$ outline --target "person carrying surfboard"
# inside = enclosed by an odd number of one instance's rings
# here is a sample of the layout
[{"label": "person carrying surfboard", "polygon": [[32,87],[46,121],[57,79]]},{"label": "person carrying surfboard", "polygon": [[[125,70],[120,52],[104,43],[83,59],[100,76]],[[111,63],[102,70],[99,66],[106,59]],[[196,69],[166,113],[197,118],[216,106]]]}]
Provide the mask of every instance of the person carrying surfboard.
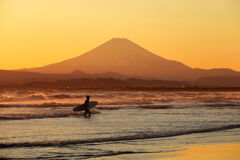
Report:
[{"label": "person carrying surfboard", "polygon": [[[90,96],[88,95],[87,94],[86,99],[84,104],[85,110],[84,117],[86,118],[90,118],[91,117],[91,113],[89,109],[89,105],[90,101],[88,100],[90,100]],[[87,115],[88,115],[88,116],[87,117]]]},{"label": "person carrying surfboard", "polygon": [[76,106],[73,108],[73,111],[77,112],[80,111],[85,111],[84,116],[86,118],[90,118],[91,114],[90,109],[95,107],[96,105],[97,107],[98,102],[96,101],[90,101],[90,96],[86,96],[86,99],[84,103]]}]

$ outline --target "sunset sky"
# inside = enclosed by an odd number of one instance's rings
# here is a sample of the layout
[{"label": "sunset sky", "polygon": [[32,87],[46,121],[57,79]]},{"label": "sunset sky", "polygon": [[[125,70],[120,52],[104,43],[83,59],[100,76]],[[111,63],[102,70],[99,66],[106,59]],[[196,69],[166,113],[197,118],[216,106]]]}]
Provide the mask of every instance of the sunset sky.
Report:
[{"label": "sunset sky", "polygon": [[230,68],[240,71],[240,0],[0,0],[0,69],[14,69],[35,67],[57,62],[70,58],[78,56],[115,37],[127,38],[145,48],[162,57],[179,61],[193,68]]}]

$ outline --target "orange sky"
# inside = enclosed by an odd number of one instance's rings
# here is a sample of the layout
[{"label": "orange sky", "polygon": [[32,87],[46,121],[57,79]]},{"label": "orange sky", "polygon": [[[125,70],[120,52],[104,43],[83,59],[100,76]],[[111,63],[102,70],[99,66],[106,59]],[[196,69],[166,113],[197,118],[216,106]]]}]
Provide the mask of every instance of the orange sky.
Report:
[{"label": "orange sky", "polygon": [[176,60],[184,63],[194,68],[231,68],[240,71],[240,0],[203,0],[199,1],[189,0],[114,0],[41,0],[37,1],[29,0],[0,0],[0,69],[13,69],[35,67],[57,62],[70,58],[78,56],[92,49],[106,41],[114,37],[120,37],[127,38],[137,43],[143,47],[165,58]]}]

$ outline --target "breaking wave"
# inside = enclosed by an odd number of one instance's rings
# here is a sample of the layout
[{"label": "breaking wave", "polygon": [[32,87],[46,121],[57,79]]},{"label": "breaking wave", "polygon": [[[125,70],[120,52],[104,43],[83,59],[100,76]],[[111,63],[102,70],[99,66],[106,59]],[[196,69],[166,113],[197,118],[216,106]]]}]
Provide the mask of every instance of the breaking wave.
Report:
[{"label": "breaking wave", "polygon": [[[84,113],[82,112],[63,111],[61,111],[59,112],[42,113],[36,114],[12,114],[0,115],[0,120],[20,120],[35,119],[52,118],[59,118],[75,116],[83,116]],[[101,112],[97,111],[94,110],[90,112],[93,114],[98,114]]]},{"label": "breaking wave", "polygon": [[[165,109],[178,108],[176,107],[172,105],[147,105],[143,106],[138,106],[145,109]],[[179,108],[181,107],[177,107]]]},{"label": "breaking wave", "polygon": [[240,128],[240,124],[235,124],[233,125],[229,125],[212,128],[198,129],[191,130],[185,131],[180,131],[161,133],[158,132],[144,133],[126,136],[112,137],[103,138],[87,139],[77,140],[57,141],[48,141],[32,142],[12,143],[2,143],[0,144],[0,148],[5,148],[24,147],[47,147],[51,146],[60,147],[68,145],[84,144],[93,143],[103,143],[110,142],[125,141],[134,140],[151,139],[158,138],[171,137],[185,135],[197,133],[205,133],[231,129]]},{"label": "breaking wave", "polygon": [[46,100],[49,98],[44,94],[32,94],[28,95],[16,95],[18,96],[14,95],[1,95],[0,97],[0,101],[3,102],[16,102],[20,101],[33,100]]},{"label": "breaking wave", "polygon": [[18,108],[22,107],[27,108],[41,108],[56,107],[72,107],[78,104],[76,103],[61,103],[53,102],[49,102],[49,103],[33,104],[0,104],[0,108]]}]

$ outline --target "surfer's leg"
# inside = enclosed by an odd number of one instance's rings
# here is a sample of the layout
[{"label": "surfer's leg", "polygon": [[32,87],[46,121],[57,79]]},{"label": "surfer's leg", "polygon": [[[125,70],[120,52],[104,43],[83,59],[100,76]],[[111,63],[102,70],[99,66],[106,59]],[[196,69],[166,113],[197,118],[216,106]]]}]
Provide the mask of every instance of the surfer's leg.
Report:
[{"label": "surfer's leg", "polygon": [[89,119],[91,117],[91,113],[88,109],[89,115]]},{"label": "surfer's leg", "polygon": [[[84,117],[86,118],[90,118],[91,114],[89,110],[87,110],[89,109],[85,110]],[[87,115],[88,113],[88,117]]]},{"label": "surfer's leg", "polygon": [[87,116],[86,117],[87,114],[87,110],[85,110],[84,115],[85,119]]}]

